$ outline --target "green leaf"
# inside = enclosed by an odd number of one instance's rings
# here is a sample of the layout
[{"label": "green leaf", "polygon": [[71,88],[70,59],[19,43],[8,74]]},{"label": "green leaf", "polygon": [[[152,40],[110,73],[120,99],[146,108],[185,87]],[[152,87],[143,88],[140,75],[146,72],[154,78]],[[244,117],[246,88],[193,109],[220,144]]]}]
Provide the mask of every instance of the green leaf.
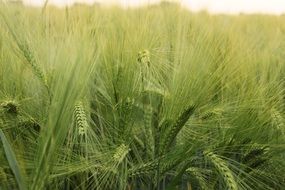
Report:
[{"label": "green leaf", "polygon": [[6,157],[11,169],[12,170],[15,177],[20,190],[24,190],[27,189],[23,174],[22,173],[16,158],[16,156],[6,137],[2,130],[0,128],[0,136],[4,149]]}]

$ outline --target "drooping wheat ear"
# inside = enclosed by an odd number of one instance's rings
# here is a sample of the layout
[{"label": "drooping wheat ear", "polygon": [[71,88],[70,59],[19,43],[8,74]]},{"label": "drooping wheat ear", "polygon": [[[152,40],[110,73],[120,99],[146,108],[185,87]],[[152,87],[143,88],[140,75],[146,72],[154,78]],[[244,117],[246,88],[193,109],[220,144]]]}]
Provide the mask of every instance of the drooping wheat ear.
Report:
[{"label": "drooping wheat ear", "polygon": [[5,101],[0,104],[0,110],[1,110],[5,113],[16,115],[18,114],[18,108],[19,104],[16,102],[12,100],[7,100],[9,101]]},{"label": "drooping wheat ear", "polygon": [[133,136],[134,140],[134,143],[142,149],[145,149],[145,145],[143,141],[136,135]]},{"label": "drooping wheat ear", "polygon": [[156,152],[159,156],[163,155],[164,152],[163,148],[163,144],[165,144],[163,137],[163,132],[166,131],[167,131],[167,129],[171,127],[172,123],[170,120],[164,119],[159,125],[157,130],[156,139],[156,144],[157,142],[156,148]]},{"label": "drooping wheat ear", "polygon": [[[127,99],[123,102],[122,103],[122,108],[121,106],[122,110],[122,114],[125,116],[129,116],[131,113],[131,109],[132,111],[135,102],[134,98],[127,97]],[[125,120],[124,123],[126,122]]]},{"label": "drooping wheat ear", "polygon": [[273,108],[271,110],[271,115],[273,122],[274,126],[276,126],[277,130],[281,132],[282,135],[284,135],[285,131],[285,121],[281,114],[277,109]]},{"label": "drooping wheat ear", "polygon": [[192,114],[193,114],[196,107],[194,105],[190,105],[186,110],[185,109],[175,122],[170,128],[171,129],[166,129],[166,133],[163,139],[161,149],[162,153],[163,153],[168,149],[175,139],[180,130],[181,130],[186,123],[189,119]]},{"label": "drooping wheat ear", "polygon": [[[29,47],[27,42],[25,41],[21,41],[15,31],[13,27],[11,27],[7,19],[5,18],[4,20],[7,27],[9,31],[16,43],[19,49],[23,54],[23,55],[27,62],[31,67],[33,72],[40,80],[44,85],[51,99],[51,96],[49,87],[47,82],[47,78],[44,73],[38,66],[36,62],[36,60]],[[2,14],[1,16],[3,16]]]},{"label": "drooping wheat ear", "polygon": [[152,126],[152,119],[153,111],[152,106],[148,105],[149,106],[145,106],[144,115],[144,121],[145,125],[147,128],[151,128]]},{"label": "drooping wheat ear", "polygon": [[227,188],[227,190],[238,190],[238,186],[232,171],[230,169],[225,161],[217,156],[217,155],[212,152],[208,151],[204,151],[204,155],[215,167],[219,173],[223,180]]},{"label": "drooping wheat ear", "polygon": [[255,148],[254,148],[251,150],[245,155],[244,154],[243,160],[242,158],[243,163],[248,163],[246,164],[254,162],[263,158],[266,153],[266,147],[257,147]]},{"label": "drooping wheat ear", "polygon": [[77,103],[76,103],[74,111],[74,118],[75,124],[78,130],[78,134],[81,135],[85,135],[88,127],[88,124],[86,115],[84,107],[82,102],[80,101]]},{"label": "drooping wheat ear", "polygon": [[150,72],[149,74],[150,60],[150,54],[148,50],[143,50],[138,53],[138,63],[141,63],[139,64],[140,70],[140,72],[142,84],[142,91],[144,91],[146,86],[145,87],[145,83],[147,84],[148,79],[149,81],[149,76]]},{"label": "drooping wheat ear", "polygon": [[48,87],[47,78],[44,73],[40,68],[38,65],[34,56],[27,45],[22,43],[23,44],[18,44],[19,49],[21,50],[27,62],[31,67],[33,72],[45,86],[48,90]]},{"label": "drooping wheat ear", "polygon": [[113,160],[117,163],[121,163],[123,161],[130,150],[129,146],[125,145],[126,144],[122,144],[118,147],[117,147],[115,152],[113,156]]},{"label": "drooping wheat ear", "polygon": [[211,117],[220,116],[224,111],[224,110],[219,108],[214,108],[214,109],[207,111],[202,114],[201,113],[200,119],[205,120],[213,118]]},{"label": "drooping wheat ear", "polygon": [[3,184],[7,183],[8,179],[6,174],[3,168],[1,166],[0,168],[0,183]]},{"label": "drooping wheat ear", "polygon": [[130,170],[129,169],[130,176],[135,176],[146,175],[148,174],[156,171],[158,166],[158,162],[156,161],[153,161],[143,164],[140,165]]},{"label": "drooping wheat ear", "polygon": [[264,147],[266,146],[262,147],[255,147],[246,154],[242,159],[242,163],[249,167],[244,170],[244,172],[248,173],[255,169],[260,167],[265,164],[269,161],[269,159],[267,155],[268,147]]},{"label": "drooping wheat ear", "polygon": [[20,117],[19,120],[18,126],[20,127],[24,127],[28,129],[32,129],[31,128],[35,130],[36,131],[40,131],[41,127],[39,123],[33,118]]},{"label": "drooping wheat ear", "polygon": [[164,131],[168,129],[170,126],[171,128],[172,123],[171,120],[165,119],[159,124],[159,129],[160,131]]},{"label": "drooping wheat ear", "polygon": [[165,173],[176,167],[180,164],[181,164],[182,159],[181,158],[180,156],[177,157],[173,156],[173,158],[167,158],[162,156],[160,159],[160,163],[159,167],[160,171],[161,174]]},{"label": "drooping wheat ear", "polygon": [[144,51],[140,51],[138,54],[138,62],[140,63],[147,64],[145,65],[150,66],[150,52],[147,50],[142,50]]}]

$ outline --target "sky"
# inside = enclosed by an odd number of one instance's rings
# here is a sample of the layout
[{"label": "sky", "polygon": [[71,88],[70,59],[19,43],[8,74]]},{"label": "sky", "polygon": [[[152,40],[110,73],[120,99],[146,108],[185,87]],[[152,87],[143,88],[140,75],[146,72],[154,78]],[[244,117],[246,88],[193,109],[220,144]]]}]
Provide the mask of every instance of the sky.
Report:
[{"label": "sky", "polygon": [[[193,11],[207,10],[212,13],[226,13],[230,14],[247,13],[254,13],[277,14],[281,14],[285,13],[285,0],[176,0],[186,7]],[[161,0],[49,0],[49,3],[57,6],[62,7],[67,5],[71,5],[77,2],[91,4],[95,2],[98,2],[105,5],[118,4],[124,7],[131,7],[143,5],[148,4],[157,3]],[[44,4],[45,0],[23,0],[26,5],[40,6]]]}]

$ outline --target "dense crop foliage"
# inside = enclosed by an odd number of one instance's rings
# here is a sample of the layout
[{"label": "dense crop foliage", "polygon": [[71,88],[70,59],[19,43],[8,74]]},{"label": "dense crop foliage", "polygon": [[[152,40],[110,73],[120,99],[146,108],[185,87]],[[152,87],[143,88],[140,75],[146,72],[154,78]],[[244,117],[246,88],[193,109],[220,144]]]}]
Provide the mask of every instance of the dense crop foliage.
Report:
[{"label": "dense crop foliage", "polygon": [[17,7],[7,7],[1,3],[0,13],[0,189],[52,189],[150,190],[155,189],[250,190],[282,190],[285,186],[285,85],[284,81],[285,65],[285,17],[255,15],[225,16],[211,16],[205,13],[190,13],[174,5],[165,5],[129,10],[122,10],[118,8],[74,7],[59,10],[51,7],[41,9]]}]

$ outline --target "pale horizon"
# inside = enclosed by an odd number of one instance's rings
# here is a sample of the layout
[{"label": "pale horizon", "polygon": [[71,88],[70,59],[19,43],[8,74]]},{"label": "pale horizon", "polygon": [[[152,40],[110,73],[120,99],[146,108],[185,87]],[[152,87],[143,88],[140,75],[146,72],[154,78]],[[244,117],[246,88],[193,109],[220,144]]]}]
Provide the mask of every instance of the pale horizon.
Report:
[{"label": "pale horizon", "polygon": [[[239,14],[240,13],[256,13],[271,14],[275,14],[279,15],[285,13],[285,0],[249,0],[192,0],[174,0],[176,2],[178,2],[183,6],[193,11],[197,11],[206,10],[211,13]],[[73,5],[75,3],[82,3],[91,5],[96,2],[105,5],[119,5],[123,7],[133,7],[151,4],[159,3],[161,0],[49,0],[49,4],[61,7]],[[25,5],[40,6],[44,4],[45,0],[23,0]]]}]

